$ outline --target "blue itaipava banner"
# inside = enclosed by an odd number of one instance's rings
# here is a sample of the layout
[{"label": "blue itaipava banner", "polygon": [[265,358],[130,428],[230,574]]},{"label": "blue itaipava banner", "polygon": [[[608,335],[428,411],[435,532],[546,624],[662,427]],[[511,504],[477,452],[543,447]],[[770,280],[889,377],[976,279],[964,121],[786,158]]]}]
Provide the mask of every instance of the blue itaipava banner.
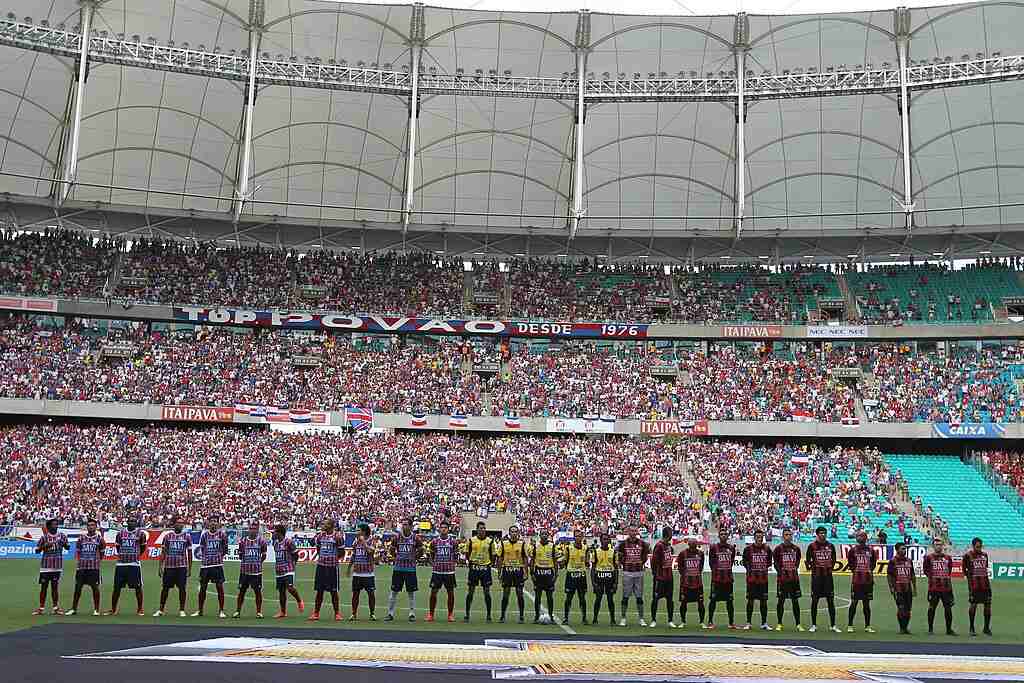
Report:
[{"label": "blue itaipava banner", "polygon": [[964,423],[960,424],[940,423],[934,423],[933,428],[936,436],[942,438],[965,439],[988,438],[1003,438],[1005,434],[1005,428],[1002,424],[988,423]]}]

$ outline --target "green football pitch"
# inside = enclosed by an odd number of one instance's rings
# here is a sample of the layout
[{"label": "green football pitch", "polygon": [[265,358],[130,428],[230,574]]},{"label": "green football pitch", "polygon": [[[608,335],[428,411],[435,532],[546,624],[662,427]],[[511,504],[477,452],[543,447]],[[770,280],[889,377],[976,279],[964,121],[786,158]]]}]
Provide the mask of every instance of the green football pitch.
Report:
[{"label": "green football pitch", "polygon": [[[627,614],[629,627],[610,626],[605,605],[598,625],[581,625],[578,604],[573,605],[568,626],[532,624],[534,610],[532,586],[527,582],[526,624],[519,626],[515,595],[511,595],[508,624],[499,624],[501,589],[497,582],[492,588],[494,622],[487,623],[483,594],[477,589],[469,624],[463,621],[465,606],[465,570],[459,570],[454,624],[446,621],[445,592],[440,592],[436,623],[425,623],[429,594],[429,568],[419,568],[419,591],[416,595],[416,622],[409,623],[406,594],[399,596],[395,622],[384,622],[392,571],[386,566],[377,572],[377,621],[368,620],[365,594],[361,599],[359,621],[348,622],[351,601],[350,584],[342,571],[341,600],[345,622],[335,624],[327,595],[320,623],[306,621],[313,602],[313,565],[299,565],[295,584],[306,603],[306,613],[300,615],[290,598],[287,619],[273,620],[278,605],[272,564],[264,572],[265,620],[256,620],[253,596],[247,595],[241,619],[218,620],[216,594],[211,585],[204,618],[179,618],[176,590],[172,590],[168,603],[168,614],[159,619],[151,616],[158,606],[160,586],[156,562],[143,562],[146,617],[135,616],[135,592],[129,589],[122,592],[119,616],[93,617],[90,588],[84,589],[77,616],[31,616],[38,600],[38,561],[13,559],[0,562],[0,633],[52,622],[188,625],[215,625],[242,628],[304,627],[337,628],[340,639],[348,629],[465,631],[486,635],[536,633],[539,637],[634,636],[655,637],[688,634],[713,638],[727,635],[771,639],[943,641],[959,642],[968,638],[967,592],[963,580],[955,584],[954,628],[961,634],[956,638],[945,636],[941,606],[936,617],[936,636],[927,636],[925,584],[920,578],[911,626],[912,636],[899,636],[893,602],[883,582],[876,583],[872,622],[877,634],[864,633],[861,613],[856,616],[856,633],[846,633],[849,577],[836,577],[838,622],[843,634],[830,633],[826,605],[821,602],[817,633],[796,633],[788,606],[783,633],[758,630],[759,614],[755,607],[755,627],[750,631],[728,632],[725,605],[718,605],[716,631],[699,629],[695,607],[691,604],[685,631],[668,628],[663,601],[660,606],[657,628],[639,628],[635,604],[631,599]],[[978,641],[1024,643],[1024,582],[998,581],[993,584],[994,637],[978,636]],[[228,564],[226,568],[226,612],[231,616],[236,601],[238,565]],[[70,609],[74,585],[74,562],[65,565],[65,578],[60,587],[61,607]],[[104,562],[101,610],[109,609],[114,565]],[[736,622],[745,623],[745,594],[742,576],[736,577]],[[198,588],[198,563],[188,584],[187,612],[195,611]],[[803,625],[810,625],[809,579],[804,577],[804,597],[801,601]],[[562,617],[564,596],[561,577],[555,595],[556,615]],[[649,575],[645,581],[645,618],[649,621],[651,582]],[[769,599],[769,624],[776,625],[774,595]],[[592,610],[594,594],[587,594],[588,610]],[[983,617],[978,610],[978,631]],[[617,616],[620,609],[616,595]]]}]

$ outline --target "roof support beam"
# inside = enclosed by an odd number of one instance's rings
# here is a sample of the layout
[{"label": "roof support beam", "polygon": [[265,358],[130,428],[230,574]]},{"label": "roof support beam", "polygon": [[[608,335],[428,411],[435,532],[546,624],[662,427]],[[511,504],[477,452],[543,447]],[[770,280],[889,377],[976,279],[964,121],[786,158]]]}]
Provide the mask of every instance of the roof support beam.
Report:
[{"label": "roof support beam", "polygon": [[584,135],[586,111],[586,79],[585,72],[591,32],[590,14],[588,10],[581,10],[578,15],[578,21],[575,47],[577,87],[574,121],[574,137],[572,187],[572,205],[570,210],[569,239],[574,240],[585,214],[583,203],[584,165]]},{"label": "roof support beam", "polygon": [[909,68],[910,12],[909,8],[901,7],[894,10],[894,24],[900,75],[900,90],[899,94],[900,104],[902,159],[904,196],[899,203],[904,213],[905,226],[909,234],[912,229],[914,217],[913,213],[914,207],[912,189],[910,123]]},{"label": "roof support beam", "polygon": [[408,125],[406,159],[405,198],[402,216],[402,229],[403,235],[407,234],[412,219],[415,195],[415,171],[416,161],[419,102],[419,86],[422,54],[425,32],[425,15],[422,3],[416,3],[412,9],[410,32],[410,57],[411,85],[408,109]]},{"label": "roof support beam", "polygon": [[76,178],[83,104],[86,92],[86,83],[88,75],[88,65],[89,39],[95,6],[92,0],[86,0],[81,6],[81,23],[82,29],[80,51],[78,59],[78,74],[75,91],[74,111],[70,136],[70,148],[68,153],[62,185],[57,194],[59,207],[66,201],[71,192]]},{"label": "roof support beam", "polygon": [[745,164],[746,160],[745,141],[745,120],[747,114],[745,96],[746,58],[749,47],[749,22],[746,13],[739,13],[736,17],[734,33],[734,53],[737,88],[735,107],[735,139],[736,159],[734,165],[734,189],[735,201],[734,240],[740,240],[745,210]]},{"label": "roof support beam", "polygon": [[246,202],[253,199],[256,190],[250,188],[253,127],[253,120],[257,89],[256,67],[258,62],[260,38],[264,17],[264,0],[250,0],[249,52],[248,75],[245,96],[243,131],[241,149],[242,156],[239,168],[233,211],[233,221],[237,225]]}]

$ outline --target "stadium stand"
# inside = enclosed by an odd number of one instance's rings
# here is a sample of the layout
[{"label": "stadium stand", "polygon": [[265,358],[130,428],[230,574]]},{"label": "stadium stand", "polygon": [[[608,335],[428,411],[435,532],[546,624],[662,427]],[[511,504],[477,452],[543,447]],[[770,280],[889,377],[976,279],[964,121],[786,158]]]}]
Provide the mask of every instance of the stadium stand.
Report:
[{"label": "stadium stand", "polygon": [[883,531],[891,539],[920,541],[924,536],[915,526],[913,518],[900,510],[895,499],[902,494],[897,477],[892,474],[877,448],[825,448],[787,444],[763,447],[737,442],[692,442],[687,449],[688,466],[699,484],[717,525],[747,536],[757,529],[795,529],[800,536],[811,538],[817,525],[827,526],[832,538],[847,543],[862,529],[874,540]]},{"label": "stadium stand", "polygon": [[1024,545],[1024,516],[1006,500],[1000,496],[978,470],[956,458],[948,456],[910,455],[889,455],[885,458],[889,467],[905,479],[912,495],[921,499],[922,506],[940,517],[947,525],[950,540],[958,546],[969,545],[972,537],[981,535],[987,544],[999,547],[1019,547]]},{"label": "stadium stand", "polygon": [[95,240],[75,231],[51,230],[37,233],[2,230],[0,234],[0,291],[11,294],[79,298],[98,298],[102,296],[119,243],[104,239]]},{"label": "stadium stand", "polygon": [[1017,277],[1016,271],[1001,263],[984,263],[954,271],[945,266],[936,264],[869,267],[866,271],[846,274],[847,281],[858,302],[863,320],[870,323],[921,322],[935,323],[958,322],[984,322],[993,320],[993,307],[1002,305],[1003,297],[1024,296],[1024,286]]},{"label": "stadium stand", "polygon": [[676,450],[651,439],[591,439],[538,437],[474,438],[443,434],[390,435],[286,434],[261,429],[86,426],[67,424],[0,428],[0,452],[11,454],[0,463],[0,513],[6,523],[34,521],[54,516],[79,524],[98,511],[102,522],[122,522],[130,514],[155,524],[174,511],[195,522],[218,512],[227,524],[242,524],[256,515],[263,523],[286,522],[297,528],[315,528],[327,515],[341,519],[347,528],[362,520],[391,527],[410,513],[430,520],[478,509],[514,512],[524,530],[622,527],[630,521],[669,523],[694,534],[702,529],[694,498],[677,464]]}]

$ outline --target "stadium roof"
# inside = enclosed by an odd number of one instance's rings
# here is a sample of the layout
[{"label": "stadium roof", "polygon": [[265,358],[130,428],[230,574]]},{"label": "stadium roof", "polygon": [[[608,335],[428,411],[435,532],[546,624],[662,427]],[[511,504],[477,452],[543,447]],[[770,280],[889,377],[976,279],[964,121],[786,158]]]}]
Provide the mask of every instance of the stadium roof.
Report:
[{"label": "stadium roof", "polygon": [[[739,213],[743,239],[849,239],[829,253],[847,252],[866,236],[906,233],[898,43],[908,40],[910,170],[915,235],[934,237],[976,232],[979,244],[1011,246],[1024,222],[1024,60],[1024,2],[1001,2],[913,9],[901,19],[893,10],[808,15],[634,16],[579,12],[525,13],[298,0],[111,0],[95,3],[78,155],[71,155],[80,3],[75,0],[7,0],[0,49],[0,189],[9,194],[14,220],[25,205],[54,206],[71,156],[77,160],[76,184],[57,213],[74,224],[73,212],[130,212],[150,227],[165,217],[189,217],[192,234],[232,233],[232,209],[242,209],[238,232],[255,239],[311,244],[339,231],[438,231],[494,237],[535,235],[563,245],[571,230],[581,239],[666,240],[661,249],[677,258],[687,247],[680,237],[734,238]],[[404,213],[408,185],[410,59],[420,48],[422,57],[410,214]],[[245,172],[245,98],[251,26],[260,56],[248,168]],[[576,178],[577,54],[585,58],[582,176]],[[744,151],[737,146],[737,53],[746,61]],[[246,186],[255,192],[242,207],[232,199]]]}]

